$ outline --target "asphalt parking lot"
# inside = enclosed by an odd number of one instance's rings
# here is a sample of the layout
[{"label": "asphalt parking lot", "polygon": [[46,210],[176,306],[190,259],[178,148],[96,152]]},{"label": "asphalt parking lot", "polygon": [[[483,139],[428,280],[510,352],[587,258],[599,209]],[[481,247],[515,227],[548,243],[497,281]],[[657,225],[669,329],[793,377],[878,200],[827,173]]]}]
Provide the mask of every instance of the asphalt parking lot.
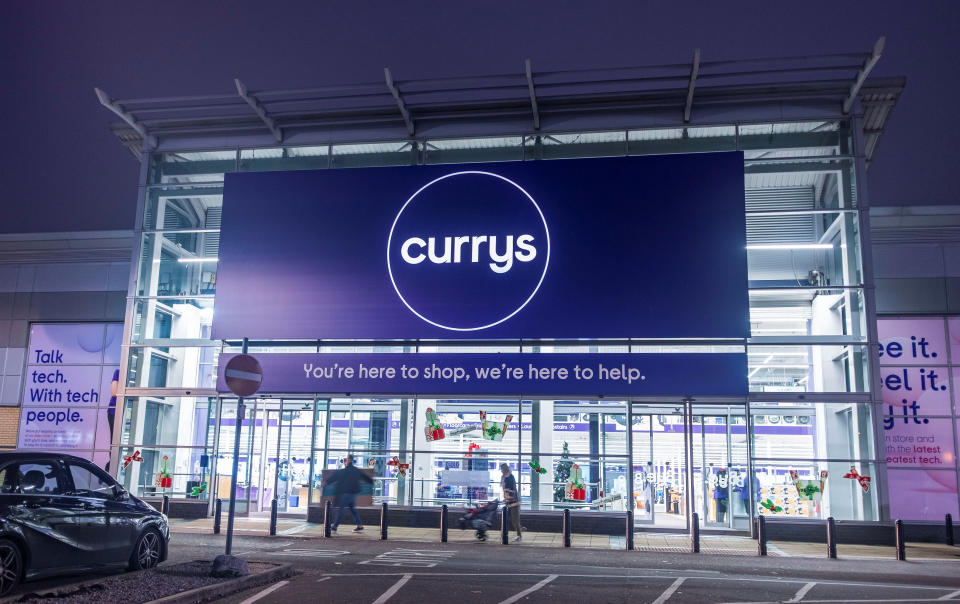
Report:
[{"label": "asphalt parking lot", "polygon": [[[890,559],[839,559],[647,552],[605,549],[518,547],[487,543],[454,543],[382,541],[345,534],[331,539],[251,536],[241,534],[234,541],[234,553],[249,560],[293,564],[298,574],[286,580],[246,590],[219,601],[235,604],[324,601],[374,603],[476,602],[480,603],[545,602],[783,602],[914,602],[960,600],[960,560],[917,560],[900,562]],[[171,544],[170,563],[212,558],[223,551],[223,535],[177,534]],[[59,583],[91,579],[83,576],[26,584],[24,591],[39,591]]]}]

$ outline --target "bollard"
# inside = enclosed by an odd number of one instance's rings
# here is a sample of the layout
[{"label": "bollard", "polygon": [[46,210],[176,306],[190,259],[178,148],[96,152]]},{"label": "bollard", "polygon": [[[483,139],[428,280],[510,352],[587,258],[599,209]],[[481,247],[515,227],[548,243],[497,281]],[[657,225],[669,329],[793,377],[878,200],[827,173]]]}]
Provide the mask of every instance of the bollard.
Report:
[{"label": "bollard", "polygon": [[332,534],[331,528],[332,518],[332,501],[328,499],[325,503],[324,508],[324,538],[330,538]]},{"label": "bollard", "polygon": [[501,522],[500,531],[500,543],[503,545],[509,545],[509,510],[506,506],[502,509],[500,518]]},{"label": "bollard", "polygon": [[700,553],[700,534],[699,517],[698,513],[695,512],[691,514],[691,525],[690,529],[691,543],[691,553]]},{"label": "bollard", "polygon": [[905,537],[903,523],[899,518],[895,523],[896,558],[900,561],[906,561]]},{"label": "bollard", "polygon": [[213,533],[218,535],[221,531],[221,519],[222,503],[222,499],[218,498],[215,500],[214,513]]},{"label": "bollard", "polygon": [[440,509],[440,538],[442,543],[446,543],[448,540],[448,506],[445,504],[443,504]]},{"label": "bollard", "polygon": [[563,547],[567,548],[571,547],[571,517],[569,509],[564,509],[562,517],[562,535]]},{"label": "bollard", "polygon": [[169,516],[169,498],[167,495],[163,495],[161,506],[161,513],[165,514],[165,515]]},{"label": "bollard", "polygon": [[388,504],[385,500],[381,505],[380,530],[380,540],[388,540]]},{"label": "bollard", "polygon": [[827,539],[827,552],[828,558],[837,559],[836,525],[834,517],[828,517],[826,521]]},{"label": "bollard", "polygon": [[271,508],[270,519],[269,534],[272,536],[276,535],[277,529],[278,503],[277,497],[271,500]]},{"label": "bollard", "polygon": [[757,518],[757,528],[758,550],[758,556],[767,556],[767,536],[765,524],[766,523],[765,516],[759,515]]},{"label": "bollard", "polygon": [[946,538],[945,543],[949,546],[954,546],[955,544],[953,526],[952,515],[948,512],[945,517],[945,524]]},{"label": "bollard", "polygon": [[626,550],[631,551],[635,549],[634,540],[634,518],[632,510],[626,510],[626,523],[625,532],[626,542],[625,544]]}]

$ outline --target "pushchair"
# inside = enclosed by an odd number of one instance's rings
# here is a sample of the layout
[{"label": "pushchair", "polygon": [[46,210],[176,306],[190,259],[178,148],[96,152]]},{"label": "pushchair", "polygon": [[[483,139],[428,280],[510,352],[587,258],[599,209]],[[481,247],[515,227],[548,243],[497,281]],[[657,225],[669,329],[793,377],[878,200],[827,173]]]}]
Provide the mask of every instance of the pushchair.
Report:
[{"label": "pushchair", "polygon": [[463,530],[470,529],[476,530],[476,538],[481,541],[486,541],[487,537],[487,531],[493,526],[494,520],[494,516],[499,507],[499,500],[494,500],[480,504],[473,508],[468,510],[467,513],[458,520],[459,527]]}]

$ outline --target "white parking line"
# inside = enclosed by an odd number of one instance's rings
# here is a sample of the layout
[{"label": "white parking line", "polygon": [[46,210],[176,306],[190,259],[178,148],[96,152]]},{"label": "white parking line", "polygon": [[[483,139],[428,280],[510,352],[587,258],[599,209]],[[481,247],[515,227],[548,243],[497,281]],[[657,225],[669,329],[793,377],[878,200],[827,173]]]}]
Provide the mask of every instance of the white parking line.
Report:
[{"label": "white parking line", "polygon": [[686,577],[679,577],[655,600],[654,600],[653,604],[662,604],[668,600],[673,594],[681,585],[684,581]]},{"label": "white parking line", "polygon": [[285,580],[272,585],[252,596],[241,602],[240,604],[251,604],[288,584],[290,582]]},{"label": "white parking line", "polygon": [[532,593],[540,589],[557,578],[560,575],[549,575],[548,577],[529,588],[528,588],[501,602],[500,604],[511,604]]},{"label": "white parking line", "polygon": [[955,599],[959,597],[960,597],[960,590],[958,590],[953,592],[939,598],[939,600],[948,600]]},{"label": "white parking line", "polygon": [[803,598],[817,583],[815,582],[809,582],[800,588],[796,593],[793,598],[787,601],[788,602],[793,603],[800,602]]},{"label": "white parking line", "polygon": [[383,604],[389,600],[398,590],[414,576],[411,574],[405,574],[401,579],[379,597],[373,604]]}]

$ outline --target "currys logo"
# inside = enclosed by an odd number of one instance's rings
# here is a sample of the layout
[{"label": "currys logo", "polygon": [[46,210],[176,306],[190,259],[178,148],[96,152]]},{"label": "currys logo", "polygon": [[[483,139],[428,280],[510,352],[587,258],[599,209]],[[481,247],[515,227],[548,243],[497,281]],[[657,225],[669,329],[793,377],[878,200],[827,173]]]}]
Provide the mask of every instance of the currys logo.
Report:
[{"label": "currys logo", "polygon": [[442,176],[421,187],[401,207],[390,230],[387,247],[387,266],[392,285],[403,304],[419,318],[435,326],[452,331],[478,331],[503,323],[523,310],[536,294],[546,276],[550,255],[550,238],[546,219],[534,198],[516,182],[494,173],[479,171],[461,171]]}]

